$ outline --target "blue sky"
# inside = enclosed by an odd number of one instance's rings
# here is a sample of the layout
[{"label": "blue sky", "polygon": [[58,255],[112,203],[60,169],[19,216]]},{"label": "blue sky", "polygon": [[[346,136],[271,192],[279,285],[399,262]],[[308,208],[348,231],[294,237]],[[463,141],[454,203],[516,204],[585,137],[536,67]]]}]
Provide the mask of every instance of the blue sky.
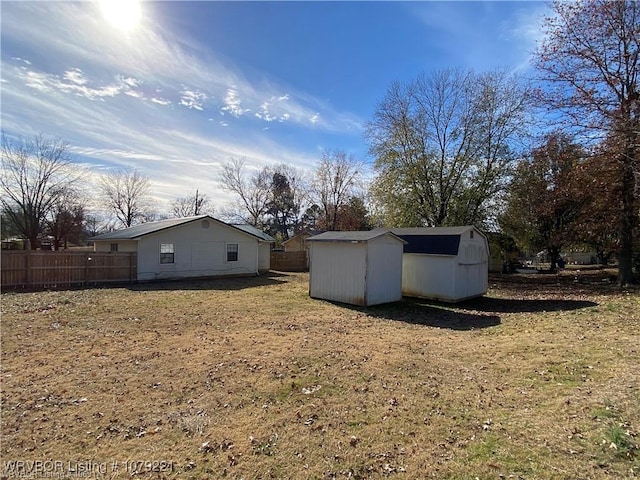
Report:
[{"label": "blue sky", "polygon": [[[68,140],[76,160],[95,174],[110,168],[136,168],[149,177],[159,210],[167,212],[170,200],[199,190],[209,196],[219,211],[230,198],[218,185],[219,166],[230,158],[244,157],[251,168],[284,163],[310,171],[325,149],[341,149],[369,162],[363,129],[392,80],[408,81],[421,73],[451,67],[469,67],[480,71],[500,67],[526,74],[546,5],[534,2],[140,2],[138,21],[128,29],[109,20],[99,2],[1,2],[1,123],[5,134],[30,136],[40,132]],[[127,8],[115,16],[121,20],[128,18]]]}]

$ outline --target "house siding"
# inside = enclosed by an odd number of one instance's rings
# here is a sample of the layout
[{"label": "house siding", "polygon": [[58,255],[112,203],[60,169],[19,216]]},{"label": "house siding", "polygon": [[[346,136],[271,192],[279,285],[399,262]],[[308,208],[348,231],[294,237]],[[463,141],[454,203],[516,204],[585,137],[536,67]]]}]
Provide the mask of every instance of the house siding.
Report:
[{"label": "house siding", "polygon": [[94,241],[94,252],[111,252],[111,245],[115,243],[118,245],[118,253],[129,252],[137,252],[138,242],[134,240],[105,240],[101,241]]},{"label": "house siding", "polygon": [[260,243],[258,247],[259,251],[259,261],[258,268],[260,272],[265,272],[270,270],[271,247],[271,243]]},{"label": "house siding", "polygon": [[[138,239],[138,280],[142,281],[191,277],[250,274],[258,274],[258,241],[253,239],[249,235],[218,222],[209,222],[209,228],[203,228],[202,222],[197,221],[144,236]],[[160,264],[160,244],[174,244],[174,263]],[[226,252],[228,243],[238,244],[238,261],[228,262]]]},{"label": "house siding", "polygon": [[283,247],[285,252],[295,252],[299,251],[308,250],[306,240],[311,235],[305,234],[300,234],[284,242],[283,243]]}]

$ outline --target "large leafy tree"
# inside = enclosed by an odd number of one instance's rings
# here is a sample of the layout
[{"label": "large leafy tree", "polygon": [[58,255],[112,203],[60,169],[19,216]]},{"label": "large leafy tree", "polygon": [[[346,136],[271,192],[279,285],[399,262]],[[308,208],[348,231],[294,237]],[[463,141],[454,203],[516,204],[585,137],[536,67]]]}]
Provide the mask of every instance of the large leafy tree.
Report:
[{"label": "large leafy tree", "polygon": [[368,230],[372,228],[372,224],[367,207],[363,199],[358,196],[353,196],[339,209],[338,214],[337,229],[341,231],[347,231]]},{"label": "large leafy tree", "polygon": [[609,148],[606,144],[579,164],[573,176],[572,186],[575,198],[580,202],[582,206],[574,228],[574,243],[588,246],[595,251],[598,261],[606,265],[620,246],[620,238],[618,234],[619,208],[621,200],[620,164],[611,157]]},{"label": "large leafy tree", "polygon": [[271,189],[271,197],[268,206],[267,212],[270,216],[269,224],[271,233],[279,235],[282,240],[287,240],[290,235],[290,229],[295,221],[297,215],[293,192],[290,185],[289,180],[286,175],[281,172],[277,171],[272,174]]},{"label": "large leafy tree", "polygon": [[372,188],[373,195],[383,212],[384,222],[390,226],[416,225],[435,226],[458,224],[480,224],[489,221],[506,185],[514,160],[518,157],[516,146],[526,131],[526,90],[516,77],[500,71],[479,74],[466,70],[444,70],[422,76],[409,83],[393,83],[368,124],[366,132],[371,152],[376,159],[375,165],[377,176]]},{"label": "large leafy tree", "polygon": [[549,135],[541,146],[533,150],[531,158],[522,160],[518,166],[508,191],[507,207],[500,219],[500,225],[503,231],[514,238],[521,249],[531,251],[546,249],[551,258],[551,269],[555,269],[557,260],[562,248],[574,240],[574,229],[582,211],[584,203],[573,187],[577,170],[585,155],[581,148],[566,135],[557,132]]},{"label": "large leafy tree", "polygon": [[586,139],[599,140],[609,137],[610,155],[619,166],[618,171],[620,190],[619,214],[617,219],[619,242],[618,258],[619,262],[618,282],[622,285],[632,282],[632,266],[634,230],[638,220],[636,181],[638,170],[640,146],[640,89],[638,82],[640,35],[640,4],[632,0],[613,1],[601,0],[590,0],[578,2],[553,2],[553,15],[546,19],[544,26],[545,37],[537,52],[536,65],[545,84],[539,93],[542,101],[572,127],[584,131]]},{"label": "large leafy tree", "polygon": [[30,139],[11,140],[2,134],[0,188],[2,192],[1,201],[3,218],[10,222],[13,228],[28,240],[32,249],[37,249],[46,227],[46,223],[60,206],[68,206],[65,202],[78,187],[83,172],[73,164],[68,145],[64,140],[49,138],[43,135],[38,135]]}]

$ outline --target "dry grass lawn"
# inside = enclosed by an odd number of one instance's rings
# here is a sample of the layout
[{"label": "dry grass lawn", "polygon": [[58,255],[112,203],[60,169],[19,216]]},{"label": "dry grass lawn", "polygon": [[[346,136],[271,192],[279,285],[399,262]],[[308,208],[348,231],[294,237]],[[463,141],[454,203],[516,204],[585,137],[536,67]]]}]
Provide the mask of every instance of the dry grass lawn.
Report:
[{"label": "dry grass lawn", "polygon": [[637,478],[640,474],[640,289],[623,291],[603,281],[605,272],[566,272],[561,276],[531,275],[495,276],[487,297],[456,305],[408,299],[394,305],[358,308],[309,299],[307,274],[273,274],[257,278],[207,280],[66,291],[2,294],[1,396],[1,478],[40,477],[245,479],[282,478],[318,479],[347,478],[610,479]]}]

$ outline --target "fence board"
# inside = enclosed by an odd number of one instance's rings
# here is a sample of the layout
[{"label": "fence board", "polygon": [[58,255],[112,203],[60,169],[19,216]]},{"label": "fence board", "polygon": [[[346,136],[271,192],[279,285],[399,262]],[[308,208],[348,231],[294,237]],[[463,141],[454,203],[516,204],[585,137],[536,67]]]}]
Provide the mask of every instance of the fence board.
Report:
[{"label": "fence board", "polygon": [[307,256],[306,251],[283,252],[277,251],[272,251],[270,259],[270,267],[272,270],[283,271],[288,271],[292,272],[297,271],[304,271],[308,270]]},{"label": "fence board", "polygon": [[3,288],[63,288],[75,285],[82,285],[115,282],[134,282],[136,278],[136,267],[137,257],[135,253],[84,252],[58,251],[2,251],[0,268],[1,274],[1,284]]}]

